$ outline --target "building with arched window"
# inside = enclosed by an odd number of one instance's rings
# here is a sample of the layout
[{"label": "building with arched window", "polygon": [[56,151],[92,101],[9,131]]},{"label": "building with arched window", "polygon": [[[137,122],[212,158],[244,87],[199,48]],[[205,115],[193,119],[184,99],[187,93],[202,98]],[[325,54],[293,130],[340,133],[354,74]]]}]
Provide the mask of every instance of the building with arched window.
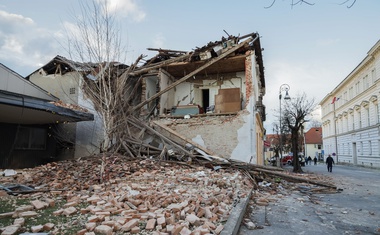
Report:
[{"label": "building with arched window", "polygon": [[324,156],[327,157],[330,153],[334,158],[335,162],[380,167],[380,138],[379,105],[378,101],[380,94],[380,39],[369,51],[367,55],[355,69],[332,91],[320,102],[322,113],[323,143],[324,149]]}]

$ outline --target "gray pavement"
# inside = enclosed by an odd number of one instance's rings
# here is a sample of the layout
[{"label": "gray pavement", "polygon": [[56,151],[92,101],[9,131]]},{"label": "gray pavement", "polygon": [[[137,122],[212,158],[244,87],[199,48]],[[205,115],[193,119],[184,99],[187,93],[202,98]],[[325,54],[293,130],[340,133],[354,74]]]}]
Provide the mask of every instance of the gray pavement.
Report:
[{"label": "gray pavement", "polygon": [[325,164],[321,163],[317,165],[308,165],[302,168],[306,172],[312,172],[316,174],[325,174],[331,176],[336,186],[343,190],[339,193],[329,194],[314,194],[302,193],[298,190],[290,191],[284,197],[279,196],[278,200],[269,204],[268,206],[254,206],[248,209],[249,213],[249,217],[259,229],[250,230],[242,224],[238,233],[242,235],[265,234],[279,234],[283,235],[298,234],[305,234],[309,235],[326,234],[336,235],[341,234],[380,234],[380,170],[342,165],[334,165],[332,174],[328,172]]}]

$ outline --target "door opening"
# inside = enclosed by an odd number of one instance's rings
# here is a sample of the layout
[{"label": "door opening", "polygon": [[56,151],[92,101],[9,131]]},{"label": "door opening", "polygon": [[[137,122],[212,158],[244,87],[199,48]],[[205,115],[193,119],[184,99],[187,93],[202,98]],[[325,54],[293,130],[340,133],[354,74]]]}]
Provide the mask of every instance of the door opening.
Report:
[{"label": "door opening", "polygon": [[208,89],[202,89],[202,107],[204,112],[206,113],[207,111],[207,109],[210,105],[209,100],[210,100],[209,96],[210,94],[210,90]]},{"label": "door opening", "polygon": [[352,146],[353,150],[352,148],[353,152],[353,164],[356,165],[357,165],[357,149],[356,142],[354,142],[353,144],[352,142]]}]

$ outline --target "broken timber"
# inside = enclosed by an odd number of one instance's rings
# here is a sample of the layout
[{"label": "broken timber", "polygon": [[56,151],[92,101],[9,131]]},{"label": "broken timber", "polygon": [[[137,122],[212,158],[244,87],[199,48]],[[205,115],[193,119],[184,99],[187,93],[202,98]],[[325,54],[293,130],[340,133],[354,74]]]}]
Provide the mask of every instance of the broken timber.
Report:
[{"label": "broken timber", "polygon": [[133,107],[132,111],[135,111],[139,109],[151,101],[155,99],[163,94],[167,92],[176,86],[184,82],[191,77],[195,75],[206,68],[219,61],[226,57],[237,50],[241,48],[252,41],[253,41],[257,40],[258,36],[257,35],[255,39],[250,38],[244,41],[238,45],[233,47],[225,52],[219,56],[212,59],[197,69],[182,78],[171,84],[171,85],[157,93],[153,95],[148,99]]},{"label": "broken timber", "polygon": [[308,183],[316,185],[334,189],[337,189],[337,187],[333,185],[324,183],[319,181],[309,179],[283,173],[279,172],[274,172],[267,170],[261,169],[259,170],[267,174],[277,176],[285,179],[286,180],[291,181]]},{"label": "broken timber", "polygon": [[166,137],[161,134],[146,124],[136,118],[132,116],[128,119],[128,122],[135,126],[140,128],[144,127],[145,128],[149,131],[158,136],[167,142],[179,149],[183,152],[190,157],[195,158],[195,156],[191,153],[178,144]]}]

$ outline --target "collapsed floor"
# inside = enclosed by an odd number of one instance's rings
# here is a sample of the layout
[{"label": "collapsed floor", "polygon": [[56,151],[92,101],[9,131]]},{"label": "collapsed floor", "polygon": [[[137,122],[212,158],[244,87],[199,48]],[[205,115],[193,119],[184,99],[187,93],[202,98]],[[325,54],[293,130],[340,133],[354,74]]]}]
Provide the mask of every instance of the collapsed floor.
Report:
[{"label": "collapsed floor", "polygon": [[[187,164],[183,162],[158,160],[146,158],[129,158],[116,154],[108,154],[67,161],[55,162],[33,168],[17,170],[18,174],[0,177],[0,186],[23,185],[30,187],[33,191],[3,191],[0,200],[10,200],[11,198],[26,199],[30,203],[19,207],[11,211],[0,211],[0,218],[9,218],[9,224],[0,224],[2,234],[17,234],[21,232],[48,232],[52,234],[63,234],[67,230],[75,228],[75,234],[123,234],[127,233],[146,234],[219,234],[228,218],[233,207],[242,199],[252,194],[251,201],[258,205],[268,204],[279,191],[286,189],[309,188],[311,192],[334,192],[335,187],[331,184],[320,187],[311,186],[327,180],[313,175],[295,175],[280,169],[236,162],[205,162],[205,164]],[[49,215],[51,222],[44,224],[33,224],[33,219],[43,215],[45,211],[59,204],[60,206]],[[60,223],[59,217],[69,218],[69,222]],[[299,183],[295,184],[282,180],[285,178]]]}]

